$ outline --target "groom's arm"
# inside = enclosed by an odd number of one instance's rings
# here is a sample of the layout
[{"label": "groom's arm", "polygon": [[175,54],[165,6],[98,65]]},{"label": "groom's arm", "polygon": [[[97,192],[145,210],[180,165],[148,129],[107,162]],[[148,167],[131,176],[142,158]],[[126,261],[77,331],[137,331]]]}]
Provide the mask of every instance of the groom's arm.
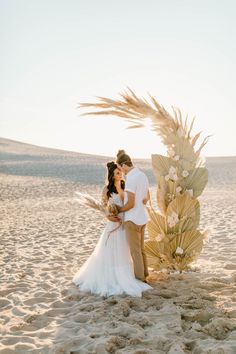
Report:
[{"label": "groom's arm", "polygon": [[119,211],[120,212],[124,212],[129,210],[133,208],[135,204],[135,193],[129,192],[127,190],[128,199],[127,203],[122,207],[118,207]]},{"label": "groom's arm", "polygon": [[146,196],[143,200],[143,204],[145,204],[145,206],[150,199],[150,193],[149,189]]}]

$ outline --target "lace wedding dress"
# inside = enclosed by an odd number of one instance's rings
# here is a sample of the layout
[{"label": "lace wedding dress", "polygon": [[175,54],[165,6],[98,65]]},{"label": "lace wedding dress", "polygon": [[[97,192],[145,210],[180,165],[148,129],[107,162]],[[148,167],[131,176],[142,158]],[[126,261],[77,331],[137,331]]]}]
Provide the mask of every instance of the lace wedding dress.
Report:
[{"label": "lace wedding dress", "polygon": [[[126,294],[137,297],[141,297],[144,290],[153,289],[149,285],[136,279],[134,275],[132,259],[130,254],[128,242],[127,243],[125,232],[122,226],[118,227],[119,223],[108,221],[93,252],[87,260],[75,275],[72,281],[79,287],[81,291],[86,291],[102,296],[106,296]],[[109,203],[114,203],[121,206],[122,202],[118,194],[112,193],[112,195],[109,199]]]}]

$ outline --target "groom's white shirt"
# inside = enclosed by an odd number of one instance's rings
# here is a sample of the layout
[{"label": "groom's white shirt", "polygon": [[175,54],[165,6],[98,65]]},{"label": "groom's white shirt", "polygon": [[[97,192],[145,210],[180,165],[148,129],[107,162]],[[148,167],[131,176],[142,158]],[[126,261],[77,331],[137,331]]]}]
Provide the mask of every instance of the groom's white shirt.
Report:
[{"label": "groom's white shirt", "polygon": [[[143,225],[147,223],[148,219],[148,214],[145,205],[143,204],[143,200],[147,195],[149,187],[148,179],[146,175],[136,167],[131,169],[126,176],[125,188],[125,192],[127,192],[131,192],[135,194],[135,204],[133,208],[129,210],[124,213],[124,221],[131,221],[137,225]],[[128,195],[125,193],[124,204],[126,204],[128,200]]]}]

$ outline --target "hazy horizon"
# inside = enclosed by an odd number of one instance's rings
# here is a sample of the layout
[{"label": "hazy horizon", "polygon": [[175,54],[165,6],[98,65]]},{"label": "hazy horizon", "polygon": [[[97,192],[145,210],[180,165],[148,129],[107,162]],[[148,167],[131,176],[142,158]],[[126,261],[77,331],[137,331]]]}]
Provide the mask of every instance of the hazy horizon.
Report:
[{"label": "hazy horizon", "polygon": [[[0,137],[0,141],[2,139],[14,142],[14,143],[18,143],[27,145],[31,145],[38,148],[42,148],[55,150],[69,152],[87,155],[102,157],[112,158],[114,157],[115,159],[115,156],[107,155],[93,154],[79,151],[73,150],[68,150],[46,146],[39,145],[35,144],[28,143],[28,142],[11,139],[6,138],[4,137]],[[205,156],[205,158],[236,158],[236,155],[223,155],[221,156]],[[146,158],[137,156],[133,158],[139,160],[145,159],[146,160],[151,159],[151,156],[145,157]],[[158,152],[156,152],[152,154],[158,154]],[[0,154],[1,152],[1,147],[0,149]],[[163,155],[166,155],[167,157],[167,153]]]}]

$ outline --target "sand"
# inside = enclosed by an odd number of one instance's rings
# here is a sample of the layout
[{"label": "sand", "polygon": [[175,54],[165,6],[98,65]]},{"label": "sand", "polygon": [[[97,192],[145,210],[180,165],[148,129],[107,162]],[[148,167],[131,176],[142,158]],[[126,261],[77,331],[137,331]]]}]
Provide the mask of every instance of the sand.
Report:
[{"label": "sand", "polygon": [[[236,353],[236,219],[236,157],[214,158],[206,159],[210,174],[209,183],[201,198],[201,229],[211,228],[212,232],[198,261],[192,265],[192,270],[183,274],[173,273],[166,279],[152,284],[153,290],[145,292],[142,298],[133,298],[129,296],[116,296],[105,298],[80,292],[72,282],[73,275],[92,251],[105,224],[98,212],[83,208],[76,202],[75,190],[87,192],[98,198],[102,188],[107,158],[37,147],[4,139],[0,139],[0,290],[0,353],[62,353],[98,353],[130,353],[134,354],[155,353],[179,354],[184,353]],[[136,165],[144,169],[150,179],[152,198],[155,198],[155,180],[152,174],[150,161],[137,160]]]}]

